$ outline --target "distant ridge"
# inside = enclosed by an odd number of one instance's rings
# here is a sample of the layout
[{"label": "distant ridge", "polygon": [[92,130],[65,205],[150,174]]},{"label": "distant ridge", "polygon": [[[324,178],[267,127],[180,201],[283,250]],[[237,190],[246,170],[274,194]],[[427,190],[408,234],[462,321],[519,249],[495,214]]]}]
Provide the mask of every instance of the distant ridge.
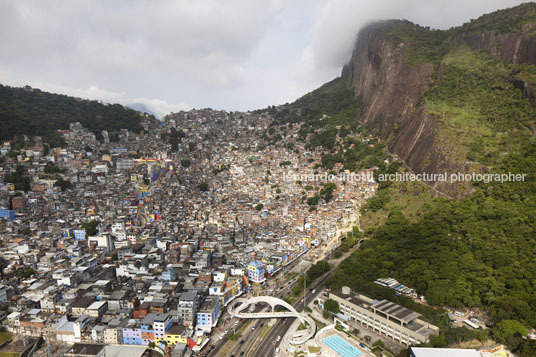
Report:
[{"label": "distant ridge", "polygon": [[157,116],[154,112],[149,109],[148,109],[146,105],[142,103],[131,103],[133,104],[128,104],[125,106],[136,111],[145,113],[157,117]]},{"label": "distant ridge", "polygon": [[[118,104],[104,104],[96,101],[49,93],[27,86],[20,88],[11,87],[0,84],[0,140],[10,140],[16,135],[42,136],[45,142],[51,139],[57,129],[68,129],[70,123],[79,122],[100,137],[102,130],[114,131],[121,129],[128,129],[134,132],[139,132],[143,129],[141,123],[145,116],[134,110]],[[154,116],[149,118],[154,120]]]}]

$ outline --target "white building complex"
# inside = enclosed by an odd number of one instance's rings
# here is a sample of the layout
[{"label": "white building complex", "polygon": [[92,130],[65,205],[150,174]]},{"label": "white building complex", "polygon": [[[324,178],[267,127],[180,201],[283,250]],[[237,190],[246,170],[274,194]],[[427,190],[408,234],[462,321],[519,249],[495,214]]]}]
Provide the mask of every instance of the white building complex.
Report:
[{"label": "white building complex", "polygon": [[[374,300],[360,294],[352,293],[349,287],[343,287],[342,290],[330,292],[328,297],[338,302],[340,308],[340,312],[339,316],[348,324],[359,328],[367,328],[391,339],[400,344],[408,346],[421,343],[428,342],[431,335],[435,335],[439,334],[439,328],[417,318],[422,316],[416,312],[396,304],[387,300]],[[324,295],[319,298],[319,303],[323,305],[326,298]]]}]

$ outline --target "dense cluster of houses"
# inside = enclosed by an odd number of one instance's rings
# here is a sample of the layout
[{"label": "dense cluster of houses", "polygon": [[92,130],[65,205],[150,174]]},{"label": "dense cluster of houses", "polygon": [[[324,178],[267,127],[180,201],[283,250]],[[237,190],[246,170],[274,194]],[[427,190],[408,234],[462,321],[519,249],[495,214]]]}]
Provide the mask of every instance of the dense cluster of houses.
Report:
[{"label": "dense cluster of houses", "polygon": [[300,182],[289,180],[286,172],[305,174],[315,172],[320,152],[309,152],[295,139],[298,127],[289,127],[279,145],[268,145],[263,135],[269,128],[271,118],[265,114],[230,113],[205,109],[171,114],[161,122],[143,121],[143,132],[134,133],[124,130],[96,135],[77,123],[60,132],[66,143],[60,147],[50,149],[39,137],[18,139],[17,147],[7,141],[0,149],[0,178],[0,222],[2,281],[0,288],[0,303],[9,329],[17,335],[43,337],[60,345],[79,343],[127,344],[160,348],[164,351],[196,351],[204,345],[230,302],[250,290],[251,285],[261,284],[307,252],[314,258],[339,227],[352,221],[354,213],[363,201],[374,193],[374,185],[369,182],[337,184],[330,202],[320,200],[313,208],[307,201],[323,187],[321,182]]}]

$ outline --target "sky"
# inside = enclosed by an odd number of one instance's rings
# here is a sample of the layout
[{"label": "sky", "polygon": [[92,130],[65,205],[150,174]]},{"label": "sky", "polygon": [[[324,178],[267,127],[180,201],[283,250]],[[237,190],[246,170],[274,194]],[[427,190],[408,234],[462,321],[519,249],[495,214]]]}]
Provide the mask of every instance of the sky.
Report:
[{"label": "sky", "polygon": [[344,64],[349,61],[356,36],[360,28],[375,20],[406,19],[424,26],[441,29],[457,26],[488,12],[517,5],[525,1],[501,0],[372,0],[114,0],[74,1],[62,0],[0,0],[0,84],[20,87],[27,85],[47,91],[126,105],[134,103],[143,104],[159,117],[171,112],[196,108],[210,108],[228,110],[251,110],[292,101],[339,75]]}]

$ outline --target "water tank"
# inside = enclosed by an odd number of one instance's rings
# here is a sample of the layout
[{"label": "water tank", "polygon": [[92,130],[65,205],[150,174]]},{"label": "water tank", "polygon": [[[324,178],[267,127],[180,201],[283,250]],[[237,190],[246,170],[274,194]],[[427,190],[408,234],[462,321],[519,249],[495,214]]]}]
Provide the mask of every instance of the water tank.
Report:
[{"label": "water tank", "polygon": [[349,295],[351,293],[351,289],[347,286],[343,286],[342,289],[342,294],[347,295]]}]

